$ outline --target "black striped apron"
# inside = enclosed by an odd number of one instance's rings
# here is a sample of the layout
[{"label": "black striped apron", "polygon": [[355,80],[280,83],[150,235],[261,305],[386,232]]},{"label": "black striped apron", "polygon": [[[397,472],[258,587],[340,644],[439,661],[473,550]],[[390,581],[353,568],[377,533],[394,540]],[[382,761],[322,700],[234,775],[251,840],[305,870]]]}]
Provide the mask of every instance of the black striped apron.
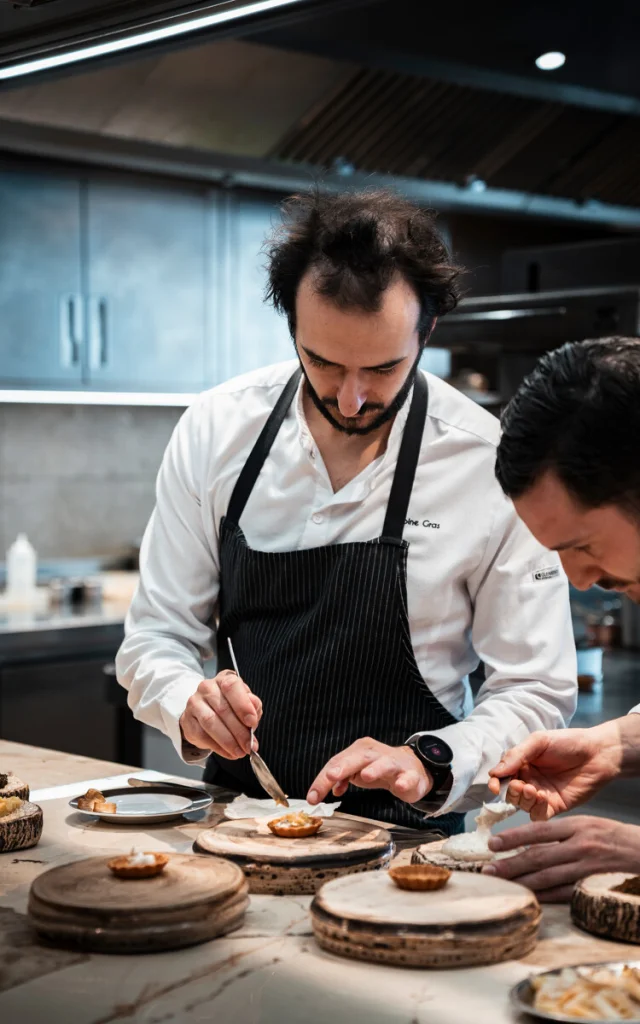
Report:
[{"label": "black striped apron", "polygon": [[[250,549],[238,521],[299,385],[299,369],[286,385],[238,479],[220,529],[220,617],[218,627],[218,669],[231,666],[226,640],[231,637],[242,678],[263,703],[263,716],[258,729],[261,753],[288,796],[306,798],[308,787],[328,760],[359,738],[370,736],[391,746],[401,746],[414,731],[441,728],[456,721],[431,692],[419,672],[412,645],[407,608],[407,543],[402,536],[421,446],[428,401],[428,387],[423,374],[417,375],[394,475],[382,536],[367,542],[345,543],[288,552],[265,552]],[[351,786],[341,801],[343,811],[408,826],[425,828],[425,814],[382,789],[366,790]],[[234,761],[211,754],[204,778],[255,797],[265,796],[246,758]],[[436,827],[448,834],[463,830],[463,815],[451,813],[437,819]]]}]

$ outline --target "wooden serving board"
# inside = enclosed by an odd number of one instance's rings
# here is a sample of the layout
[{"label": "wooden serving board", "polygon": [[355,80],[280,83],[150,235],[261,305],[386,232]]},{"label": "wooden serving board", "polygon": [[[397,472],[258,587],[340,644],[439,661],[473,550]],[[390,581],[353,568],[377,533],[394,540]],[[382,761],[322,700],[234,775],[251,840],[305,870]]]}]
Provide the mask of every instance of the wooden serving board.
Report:
[{"label": "wooden serving board", "polygon": [[541,912],[534,894],[518,884],[494,877],[460,872],[453,874],[443,889],[425,892],[405,891],[396,887],[387,872],[334,880],[321,888],[311,904],[312,927],[317,941],[326,950],[345,957],[401,966],[441,968],[471,966],[519,958],[531,951],[536,942]]},{"label": "wooden serving board", "polygon": [[200,833],[195,842],[195,849],[227,858],[241,866],[248,880],[250,892],[277,895],[313,894],[328,880],[352,873],[377,870],[388,866],[394,854],[394,845],[390,833],[384,828],[351,818],[347,815],[336,814],[324,820],[321,830],[314,836],[303,839],[279,837],[270,832],[266,824],[247,819],[225,821],[213,828]]},{"label": "wooden serving board", "polygon": [[615,887],[636,876],[623,873],[608,873],[589,876],[576,884],[571,903],[571,915],[574,923],[586,931],[596,935],[629,943],[640,944],[640,896],[612,891]]},{"label": "wooden serving board", "polygon": [[109,857],[93,857],[54,868],[38,876],[31,885],[28,911],[31,922],[41,936],[53,943],[101,952],[134,953],[173,949],[206,941],[240,927],[248,904],[248,887],[241,870],[227,860],[171,853],[168,864],[160,875],[143,879],[122,879],[114,876],[107,866]]},{"label": "wooden serving board", "polygon": [[[481,873],[484,867],[493,861],[480,860],[470,861],[458,860],[442,852],[442,848],[447,841],[443,839],[417,847],[413,852],[410,863],[417,864],[427,863],[446,868],[452,871],[458,871],[470,873]],[[508,858],[522,852],[522,847],[516,850],[497,853],[492,860],[498,860]]]},{"label": "wooden serving board", "polygon": [[10,814],[0,817],[0,853],[30,848],[36,845],[41,837],[43,825],[43,814],[41,808],[37,805],[26,801],[17,810]]}]

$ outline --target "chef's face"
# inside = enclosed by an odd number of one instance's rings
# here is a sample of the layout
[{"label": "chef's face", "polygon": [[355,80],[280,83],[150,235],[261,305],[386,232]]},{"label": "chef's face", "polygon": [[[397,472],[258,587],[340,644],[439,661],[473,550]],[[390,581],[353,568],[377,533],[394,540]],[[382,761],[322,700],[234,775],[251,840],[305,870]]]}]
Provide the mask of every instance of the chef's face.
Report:
[{"label": "chef's face", "polygon": [[418,338],[419,302],[412,288],[402,279],[395,280],[385,291],[379,311],[373,313],[341,308],[315,290],[313,274],[309,273],[301,282],[296,300],[296,347],[307,381],[308,390],[317,408],[336,430],[349,434],[368,434],[392,418],[406,399],[411,387],[421,352]]},{"label": "chef's face", "polygon": [[633,600],[640,604],[640,523],[616,506],[605,506],[593,509],[584,508],[572,496],[552,471],[548,471],[522,496],[514,502],[516,510],[538,541],[548,548],[558,552],[567,575],[575,587],[583,591],[596,584],[606,589],[624,592]]}]

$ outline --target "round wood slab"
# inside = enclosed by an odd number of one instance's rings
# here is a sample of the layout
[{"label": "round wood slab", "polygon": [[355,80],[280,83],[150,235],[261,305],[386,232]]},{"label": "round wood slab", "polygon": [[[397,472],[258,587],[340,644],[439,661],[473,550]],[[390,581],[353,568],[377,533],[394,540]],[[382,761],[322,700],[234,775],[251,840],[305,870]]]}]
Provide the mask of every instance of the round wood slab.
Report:
[{"label": "round wood slab", "polygon": [[640,944],[640,895],[635,895],[613,891],[617,886],[637,876],[623,873],[607,873],[589,876],[576,884],[571,903],[571,915],[574,923],[586,931],[596,935],[629,943]]},{"label": "round wood slab", "polygon": [[390,834],[386,829],[351,818],[347,815],[336,814],[324,820],[321,830],[314,836],[303,839],[276,836],[269,831],[267,825],[251,819],[226,820],[213,828],[200,833],[195,842],[196,849],[227,858],[241,866],[248,880],[250,892],[258,894],[287,895],[313,894],[328,880],[352,873],[377,870],[388,866],[394,854],[394,844]]},{"label": "round wood slab", "polygon": [[[442,848],[448,840],[442,839],[417,847],[412,854],[411,863],[416,864],[427,863],[446,868],[452,871],[458,871],[474,873],[481,873],[484,867],[492,861],[480,860],[469,861],[456,859],[442,852]],[[495,860],[504,859],[522,852],[523,847],[516,850],[498,853],[491,859]]]},{"label": "round wood slab", "polygon": [[330,952],[346,957],[401,966],[442,968],[479,965],[523,957],[535,946],[541,915],[540,907],[533,893],[519,885],[496,877],[462,873],[453,874],[444,888],[434,891],[420,892],[400,890],[384,872],[337,879],[324,885],[311,904],[312,927],[318,944]]},{"label": "round wood slab", "polygon": [[10,814],[0,817],[0,853],[30,848],[36,845],[41,837],[43,825],[43,814],[41,808],[37,805],[26,801],[17,810]]},{"label": "round wood slab", "polygon": [[102,952],[135,953],[172,949],[203,942],[241,927],[248,902],[248,887],[241,870],[229,861],[171,853],[168,864],[160,875],[144,879],[122,879],[114,876],[107,866],[109,857],[93,857],[51,869],[37,877],[32,884],[29,899],[29,917],[37,932],[50,942]]}]

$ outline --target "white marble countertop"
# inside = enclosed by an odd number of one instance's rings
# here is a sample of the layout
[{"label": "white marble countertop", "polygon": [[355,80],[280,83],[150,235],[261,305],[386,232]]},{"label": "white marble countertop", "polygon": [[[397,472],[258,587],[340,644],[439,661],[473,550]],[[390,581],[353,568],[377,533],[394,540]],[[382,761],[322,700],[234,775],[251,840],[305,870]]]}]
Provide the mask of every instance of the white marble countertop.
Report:
[{"label": "white marble countertop", "polygon": [[[0,856],[0,1020],[18,1024],[111,1024],[118,1022],[197,1024],[210,1020],[233,1024],[408,1024],[502,1024],[516,1021],[508,1002],[509,988],[535,970],[574,963],[636,956],[637,948],[597,940],[571,927],[567,907],[546,908],[539,945],[525,960],[488,967],[442,971],[402,969],[345,960],[324,952],[315,944],[307,911],[311,897],[252,896],[244,927],[228,936],[181,951],[128,956],[84,954],[45,949],[32,940],[25,915],[30,881],[44,869],[80,857],[136,848],[188,852],[203,823],[164,824],[143,831],[80,819],[68,806],[69,795],[84,792],[88,784],[109,775],[112,785],[117,766],[0,742],[0,764],[11,770],[14,762],[27,782],[30,762],[34,770],[34,789],[44,811],[44,834],[37,848]],[[215,822],[222,809],[216,806],[207,823]],[[69,768],[66,781],[62,765],[66,759]]]}]

